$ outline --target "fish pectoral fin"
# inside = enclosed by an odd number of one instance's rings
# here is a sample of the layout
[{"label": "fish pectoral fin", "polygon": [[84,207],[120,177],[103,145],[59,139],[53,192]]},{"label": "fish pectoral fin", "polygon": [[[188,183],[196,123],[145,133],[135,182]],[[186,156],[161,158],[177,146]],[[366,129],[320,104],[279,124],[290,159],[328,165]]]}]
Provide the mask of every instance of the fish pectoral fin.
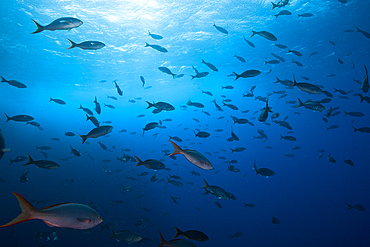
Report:
[{"label": "fish pectoral fin", "polygon": [[77,221],[82,223],[87,224],[91,222],[92,221],[88,218],[76,218]]},{"label": "fish pectoral fin", "polygon": [[51,222],[45,221],[43,221],[50,227],[58,227],[60,226]]}]

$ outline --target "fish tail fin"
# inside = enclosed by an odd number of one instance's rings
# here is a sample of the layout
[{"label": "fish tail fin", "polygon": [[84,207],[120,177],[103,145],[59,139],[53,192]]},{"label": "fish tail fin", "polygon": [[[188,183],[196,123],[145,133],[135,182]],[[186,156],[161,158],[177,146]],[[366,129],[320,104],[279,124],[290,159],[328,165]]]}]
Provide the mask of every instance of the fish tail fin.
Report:
[{"label": "fish tail fin", "polygon": [[193,80],[196,76],[189,75],[193,78],[190,79]]},{"label": "fish tail fin", "polygon": [[160,236],[160,243],[158,247],[160,247],[164,246],[168,243],[163,237],[160,231],[158,231]]},{"label": "fish tail fin", "polygon": [[298,14],[296,14],[298,15],[297,19],[298,18],[302,15]]},{"label": "fish tail fin", "polygon": [[276,5],[278,4],[275,4],[272,2],[271,1],[272,5],[272,9],[269,11],[271,11],[278,6]]},{"label": "fish tail fin", "polygon": [[234,151],[234,150],[230,148],[231,150],[231,155]]},{"label": "fish tail fin", "polygon": [[148,107],[145,109],[147,109],[154,106],[155,105],[147,101],[146,102],[148,103]]},{"label": "fish tail fin", "polygon": [[174,80],[176,78],[177,74],[172,74]]},{"label": "fish tail fin", "polygon": [[167,156],[171,156],[173,155],[182,153],[183,150],[176,144],[170,140],[169,140],[173,146],[174,147],[174,151],[170,154]]},{"label": "fish tail fin", "polygon": [[24,166],[29,165],[34,163],[34,161],[29,154],[27,154],[28,158],[28,162],[22,166]]},{"label": "fish tail fin", "polygon": [[348,207],[347,211],[348,210],[349,210],[353,208],[354,207],[349,204],[347,202],[346,204]]},{"label": "fish tail fin", "polygon": [[138,163],[134,166],[139,166],[144,164],[142,162],[137,156],[134,156],[137,160]]},{"label": "fish tail fin", "polygon": [[8,223],[0,226],[1,227],[5,227],[10,226],[26,221],[33,219],[33,214],[39,210],[37,209],[32,205],[22,196],[16,193],[13,193],[16,197],[18,201],[22,211],[17,217]]},{"label": "fish tail fin", "polygon": [[183,234],[183,232],[181,230],[176,227],[174,227],[176,231],[176,233],[174,237],[172,238],[176,238]]},{"label": "fish tail fin", "polygon": [[209,188],[209,184],[207,183],[205,179],[203,179],[205,184],[204,185],[204,186],[200,188],[202,189]]},{"label": "fish tail fin", "polygon": [[71,49],[77,46],[77,44],[72,41],[71,40],[67,38],[67,39],[71,44],[72,45],[68,48],[66,49]]},{"label": "fish tail fin", "polygon": [[87,137],[87,135],[79,135],[82,139],[82,144],[86,141]]},{"label": "fish tail fin", "polygon": [[302,107],[300,106],[304,106],[304,103],[298,98],[299,104],[294,108]]},{"label": "fish tail fin", "polygon": [[150,45],[146,42],[144,43],[146,43],[145,47],[149,47]]},{"label": "fish tail fin", "polygon": [[13,164],[14,162],[15,161],[10,159],[9,158],[10,162],[9,166]]},{"label": "fish tail fin", "polygon": [[357,30],[357,32],[361,32],[361,30],[359,28],[355,27]]},{"label": "fish tail fin", "polygon": [[348,112],[347,112],[343,110],[344,114],[344,116],[348,115]]},{"label": "fish tail fin", "polygon": [[12,119],[5,113],[4,113],[7,118],[7,121],[6,122],[10,121]]},{"label": "fish tail fin", "polygon": [[90,120],[90,117],[86,114],[87,119],[86,120],[86,121]]},{"label": "fish tail fin", "polygon": [[148,36],[152,35],[151,34],[149,30],[148,31]]},{"label": "fish tail fin", "polygon": [[[202,62],[200,63],[205,63],[205,62],[202,58]],[[176,228],[176,227],[175,226],[175,228]]]},{"label": "fish tail fin", "polygon": [[53,101],[53,100],[50,96],[50,98],[49,102]]},{"label": "fish tail fin", "polygon": [[0,76],[1,78],[1,82],[6,82],[8,81],[4,78]]},{"label": "fish tail fin", "polygon": [[358,129],[357,129],[353,126],[352,126],[354,130],[354,132],[358,131]]},{"label": "fish tail fin", "polygon": [[241,76],[236,73],[234,71],[233,73],[236,77],[234,81],[235,81]]},{"label": "fish tail fin", "polygon": [[41,25],[35,21],[36,20],[31,19],[35,24],[37,27],[36,31],[35,31],[32,33],[31,34],[39,33],[40,32],[44,30],[44,26]]},{"label": "fish tail fin", "polygon": [[83,108],[81,104],[80,103],[80,107],[77,109],[82,109]]},{"label": "fish tail fin", "polygon": [[113,230],[112,229],[112,234],[110,238],[111,240],[113,238],[115,234]]},{"label": "fish tail fin", "polygon": [[256,33],[256,32],[252,30],[252,36],[251,34],[250,38],[253,37]]},{"label": "fish tail fin", "polygon": [[293,75],[294,80],[292,85],[290,86],[296,86],[297,82],[296,83],[295,75]]}]

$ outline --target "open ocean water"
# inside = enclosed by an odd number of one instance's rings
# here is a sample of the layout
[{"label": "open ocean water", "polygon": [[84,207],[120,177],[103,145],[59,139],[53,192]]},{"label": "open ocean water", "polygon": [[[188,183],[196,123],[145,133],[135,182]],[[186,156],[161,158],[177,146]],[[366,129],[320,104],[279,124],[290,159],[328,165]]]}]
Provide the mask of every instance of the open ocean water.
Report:
[{"label": "open ocean water", "polygon": [[[75,214],[69,210],[59,211],[52,216],[57,222],[72,218],[84,230],[50,227],[38,219],[0,228],[0,246],[125,246],[197,246],[201,247],[232,246],[238,247],[249,246],[369,246],[370,235],[369,196],[370,99],[366,66],[370,67],[370,1],[348,0],[301,1],[297,0],[274,2],[263,0],[233,1],[138,0],[132,1],[2,0],[0,43],[1,106],[0,111],[0,146],[2,150],[0,164],[0,225],[6,224],[22,212],[14,193],[20,194],[38,209],[62,203],[78,203],[99,214],[104,221],[93,224],[96,216]],[[176,226],[190,239],[170,242],[176,234]],[[45,222],[47,210],[76,204],[65,204],[38,211]],[[169,139],[186,151],[170,156],[175,150]],[[47,160],[24,166],[30,158],[36,161]],[[80,136],[91,132],[85,144]],[[134,166],[138,163],[134,156],[143,161],[146,165]],[[158,230],[162,234],[167,243],[161,242]],[[204,190],[204,179],[210,186]]]}]

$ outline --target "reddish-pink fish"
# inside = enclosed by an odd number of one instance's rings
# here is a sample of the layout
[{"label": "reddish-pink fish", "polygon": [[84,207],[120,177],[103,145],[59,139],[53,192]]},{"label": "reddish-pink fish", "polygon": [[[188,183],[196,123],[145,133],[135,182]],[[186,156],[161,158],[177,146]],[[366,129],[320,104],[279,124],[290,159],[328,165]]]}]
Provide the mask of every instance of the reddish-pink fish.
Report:
[{"label": "reddish-pink fish", "polygon": [[14,219],[8,223],[0,226],[1,227],[5,227],[10,226],[26,221],[34,219],[39,219],[45,222],[48,226],[53,227],[63,227],[77,229],[89,229],[99,224],[103,221],[101,217],[95,210],[88,206],[82,204],[74,203],[66,203],[58,204],[46,207],[42,209],[37,209],[32,205],[22,196],[16,193],[13,193],[16,197],[23,212]]},{"label": "reddish-pink fish", "polygon": [[209,170],[213,169],[213,167],[211,163],[205,156],[198,152],[194,150],[183,150],[177,145],[174,142],[170,141],[172,144],[174,148],[174,152],[167,156],[171,156],[177,154],[181,154],[189,161],[198,167],[205,170]]}]

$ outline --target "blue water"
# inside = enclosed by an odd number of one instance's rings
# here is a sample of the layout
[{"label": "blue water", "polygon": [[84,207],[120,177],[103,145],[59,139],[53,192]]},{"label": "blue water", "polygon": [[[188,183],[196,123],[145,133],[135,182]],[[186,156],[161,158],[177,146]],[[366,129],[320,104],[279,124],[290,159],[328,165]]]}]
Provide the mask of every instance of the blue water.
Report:
[{"label": "blue water", "polygon": [[[174,225],[183,231],[195,229],[206,233],[210,240],[206,242],[193,242],[199,246],[369,246],[369,166],[368,151],[370,135],[352,128],[369,127],[369,103],[361,102],[358,93],[368,96],[353,79],[362,81],[365,75],[364,65],[370,66],[370,40],[354,28],[370,32],[368,14],[370,7],[368,1],[350,0],[346,4],[338,1],[290,1],[289,5],[271,10],[271,1],[160,1],[148,0],[126,1],[21,1],[3,0],[0,4],[2,10],[0,40],[0,75],[8,80],[18,80],[28,87],[18,88],[0,82],[1,100],[0,127],[5,137],[6,147],[11,149],[0,161],[0,224],[6,224],[21,212],[13,192],[21,194],[38,208],[65,202],[76,202],[93,206],[105,220],[86,234],[73,230],[57,229],[58,238],[53,242],[34,237],[34,231],[51,233],[56,230],[39,220],[28,221],[14,226],[0,229],[1,246],[125,246],[110,238],[111,230],[99,230],[107,223],[117,223],[113,231],[130,230],[153,240],[148,246],[159,246],[159,230],[168,242],[175,234]],[[311,100],[319,101],[328,97],[324,94],[314,95],[276,83],[276,78],[293,80],[293,74],[299,81],[320,85],[334,96],[322,112],[308,110],[285,101]],[[181,176],[183,187],[149,181],[155,172],[142,166],[136,167],[133,161],[122,162],[116,159],[124,154],[142,159],[162,159],[169,171],[157,171],[160,180],[171,174]],[[214,170],[201,170],[179,154],[174,161],[161,151],[173,152],[173,148],[168,139],[168,135],[181,137],[183,143],[175,142],[183,148],[195,150],[205,155],[213,163]],[[95,127],[87,118],[80,105],[90,109],[99,121],[112,121],[113,131],[106,136],[88,140],[84,145],[79,135],[86,134]],[[61,17],[74,17],[83,21],[82,26],[69,30],[45,31],[35,34],[36,27],[31,18],[44,26]],[[61,168],[54,170],[40,169],[33,165],[22,166],[26,161],[10,164],[9,160],[28,154],[35,160],[47,159],[58,163]],[[236,200],[220,200],[211,195],[202,195],[203,179],[235,195]],[[275,46],[274,42],[257,35],[250,38],[252,31],[269,31],[278,38],[276,42],[304,54],[299,57]],[[79,43],[92,40],[106,43],[104,48],[94,51],[75,48],[67,50],[70,45],[67,38]],[[256,100],[256,96],[269,97],[270,110],[281,115],[273,121],[269,116],[264,124],[257,119],[266,102]],[[176,110],[153,114],[146,102],[169,102]],[[5,112],[9,117],[24,114],[32,116],[42,129],[20,122],[6,121]],[[253,78],[233,80],[232,72],[241,73],[250,69],[260,70],[261,74]],[[276,173],[270,177],[256,176],[253,165],[255,159],[258,168],[269,168]],[[160,122],[167,128],[148,130],[142,137],[142,130],[148,122]],[[175,79],[157,69],[163,66],[184,77]],[[322,119],[330,108],[338,107],[339,115],[328,117],[328,124]],[[271,53],[281,56],[286,62],[264,65],[265,60],[275,59]],[[192,66],[209,75],[191,80]],[[163,53],[145,46],[145,42],[165,47],[169,52]],[[230,115],[247,119],[253,124],[234,124]],[[223,99],[230,99],[240,110],[233,110],[221,104]],[[348,210],[346,203],[363,205],[367,211]],[[196,129],[211,133],[205,140],[194,136]],[[101,115],[95,112],[93,100],[96,96],[102,107]],[[344,110],[364,113],[363,117],[344,116]],[[142,227],[134,227],[141,216],[151,220]],[[185,105],[189,100],[206,105],[203,109]],[[275,123],[286,118],[293,132]],[[228,171],[228,161],[237,160],[235,166],[240,172]],[[215,73],[202,63],[202,59],[216,66],[219,71]],[[35,146],[49,146],[46,159]],[[148,30],[164,37],[158,41],[148,36]],[[229,142],[231,127],[240,140]],[[50,97],[65,100],[66,106],[49,101]],[[21,183],[18,178],[28,170],[28,182]],[[263,129],[268,139],[258,139],[258,129]],[[121,186],[132,186],[133,192],[121,193]],[[280,140],[280,135],[296,137],[297,141]],[[212,24],[225,28],[229,34],[220,33]],[[292,14],[275,17],[281,10],[289,10]],[[114,85],[114,79],[124,93],[120,97]],[[242,97],[254,86],[254,97]],[[241,231],[243,236],[230,240],[229,236]],[[82,157],[72,155],[70,146],[79,151]],[[224,111],[215,111],[214,98]],[[273,93],[285,89],[287,96],[280,99],[281,94]],[[234,58],[235,54],[246,59],[245,64]],[[348,92],[345,99],[334,88]],[[122,200],[124,204],[112,205],[110,200]],[[237,147],[245,147],[245,151],[230,153]],[[313,13],[312,17],[296,17],[304,13]],[[353,168],[345,163],[344,159],[353,160]],[[75,133],[74,137],[64,136],[67,131]],[[106,145],[109,150],[103,150],[97,141]],[[248,45],[243,39],[253,42],[255,49]],[[200,176],[191,176],[190,171],[200,172]],[[279,219],[279,224],[272,224],[272,217]],[[301,63],[303,68],[292,63],[292,59]],[[244,203],[253,203],[255,207],[244,207]],[[214,200],[222,204],[222,209],[215,206]],[[235,89],[220,89],[230,84]],[[329,163],[328,154],[337,162]],[[145,170],[149,175],[137,178]],[[213,96],[205,95],[202,90],[211,92]],[[114,105],[115,109],[107,108],[104,104]],[[140,75],[146,80],[143,88]],[[332,124],[340,127],[327,130]],[[106,95],[118,97],[117,102]],[[175,197],[178,204],[174,203],[170,196]],[[149,208],[149,213],[139,207]],[[202,110],[209,112],[210,116],[205,115]],[[288,158],[283,154],[295,154]],[[298,145],[300,150],[291,150]]]}]

